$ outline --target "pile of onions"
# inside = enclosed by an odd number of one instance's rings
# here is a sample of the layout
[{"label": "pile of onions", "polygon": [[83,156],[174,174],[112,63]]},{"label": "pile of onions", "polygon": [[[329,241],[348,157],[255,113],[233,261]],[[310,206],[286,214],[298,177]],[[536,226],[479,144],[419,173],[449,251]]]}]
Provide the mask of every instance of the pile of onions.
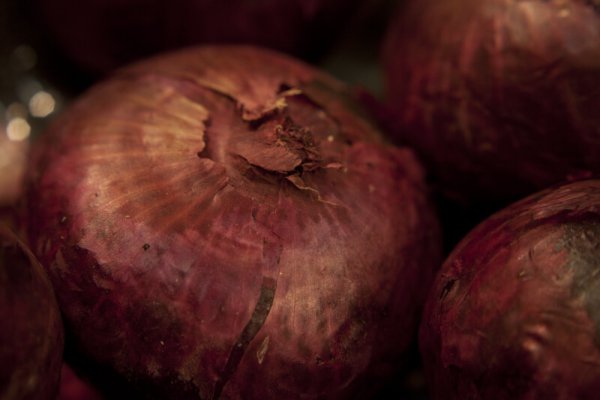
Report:
[{"label": "pile of onions", "polygon": [[63,347],[63,330],[60,314],[53,290],[44,270],[27,247],[17,237],[14,233],[0,223],[0,317],[3,326],[0,330],[0,398],[7,400],[33,399],[38,400],[54,400],[58,389]]},{"label": "pile of onions", "polygon": [[27,196],[29,237],[55,285],[67,326],[80,355],[137,390],[136,396],[203,399],[313,399],[368,398],[375,387],[390,376],[415,333],[421,306],[439,260],[440,249],[437,223],[429,202],[422,171],[411,150],[390,147],[353,101],[344,85],[307,65],[266,50],[235,46],[198,48],[165,55],[130,66],[87,92],[55,122],[34,151]]},{"label": "pile of onions", "polygon": [[549,189],[531,196],[501,211],[482,223],[457,246],[442,267],[429,297],[420,331],[420,343],[431,390],[435,399],[596,399],[600,390],[600,285],[600,266],[600,180],[585,180]]},{"label": "pile of onions", "polygon": [[163,51],[190,45],[223,43],[260,45],[305,57],[316,57],[335,41],[359,5],[357,0],[175,0],[167,1],[155,0],[34,0],[32,4],[33,10],[54,41],[63,52],[85,70],[94,74],[102,74],[128,62]]},{"label": "pile of onions", "polygon": [[399,138],[414,145],[426,161],[442,190],[449,196],[465,201],[515,199],[571,177],[584,177],[600,171],[600,91],[600,3],[595,0],[536,0],[528,1],[506,0],[407,1],[389,32],[385,48],[387,101],[393,111],[392,120]]}]

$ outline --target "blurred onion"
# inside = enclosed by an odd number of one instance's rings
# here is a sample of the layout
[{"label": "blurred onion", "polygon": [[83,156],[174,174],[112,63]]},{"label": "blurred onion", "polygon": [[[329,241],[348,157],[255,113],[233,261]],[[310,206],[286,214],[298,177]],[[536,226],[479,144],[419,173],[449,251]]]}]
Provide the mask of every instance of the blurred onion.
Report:
[{"label": "blurred onion", "polygon": [[317,57],[335,41],[360,3],[356,0],[175,0],[167,2],[160,0],[35,0],[32,6],[50,35],[64,53],[86,71],[95,75],[104,74],[118,66],[146,56],[181,47],[199,44],[229,43],[259,45],[313,59]]},{"label": "blurred onion", "polygon": [[600,180],[586,180],[552,188],[533,195],[502,210],[483,222],[461,241],[448,258],[439,272],[427,303],[420,332],[420,342],[430,389],[434,399],[446,400],[481,399],[596,399],[600,390],[600,286],[598,278],[600,271]]},{"label": "blurred onion", "polygon": [[3,322],[3,326],[0,330],[0,397],[4,400],[20,400],[24,399],[55,400],[58,389],[63,347],[63,328],[53,290],[43,268],[25,245],[17,236],[0,222],[0,318]]},{"label": "blurred onion", "polygon": [[441,190],[453,198],[472,203],[513,200],[564,179],[587,176],[600,171],[600,74],[600,5],[598,1],[562,0],[543,1],[491,0],[407,1],[389,32],[385,48],[385,55],[388,102],[393,112],[391,120],[398,138],[415,146],[427,163]]}]

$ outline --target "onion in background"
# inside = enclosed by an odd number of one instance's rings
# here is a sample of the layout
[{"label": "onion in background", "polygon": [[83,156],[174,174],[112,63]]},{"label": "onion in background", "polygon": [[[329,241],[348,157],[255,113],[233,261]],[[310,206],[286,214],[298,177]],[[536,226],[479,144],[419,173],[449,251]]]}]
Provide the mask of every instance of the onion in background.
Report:
[{"label": "onion in background", "polygon": [[587,180],[564,185],[543,191],[510,206],[483,222],[457,246],[441,269],[429,297],[420,330],[420,343],[433,399],[596,399],[600,390],[600,288],[598,278],[600,270],[600,180]]},{"label": "onion in background", "polygon": [[163,1],[159,0],[32,0],[31,5],[32,11],[64,54],[87,72],[96,76],[104,74],[128,62],[168,50],[198,44],[230,43],[259,45],[313,59],[319,56],[333,44],[357,9],[359,2],[355,0],[184,0]]},{"label": "onion in background", "polygon": [[0,317],[4,323],[0,332],[0,397],[4,400],[54,400],[58,389],[63,347],[63,328],[53,290],[43,268],[28,249],[10,230],[0,223]]},{"label": "onion in background", "polygon": [[28,196],[30,239],[53,279],[68,328],[83,353],[99,367],[113,372],[147,396],[173,398],[281,399],[285,398],[330,399],[370,396],[393,372],[414,335],[422,301],[439,258],[438,228],[424,186],[421,167],[410,150],[389,147],[348,96],[344,85],[306,65],[272,52],[249,47],[207,47],[165,55],[124,69],[80,98],[49,130],[35,153]]},{"label": "onion in background", "polygon": [[389,32],[385,48],[387,100],[392,110],[391,122],[399,139],[415,146],[429,167],[432,175],[446,196],[471,204],[502,204],[571,177],[585,177],[600,170],[600,64],[600,4],[597,0],[533,1],[499,0],[406,1]]}]

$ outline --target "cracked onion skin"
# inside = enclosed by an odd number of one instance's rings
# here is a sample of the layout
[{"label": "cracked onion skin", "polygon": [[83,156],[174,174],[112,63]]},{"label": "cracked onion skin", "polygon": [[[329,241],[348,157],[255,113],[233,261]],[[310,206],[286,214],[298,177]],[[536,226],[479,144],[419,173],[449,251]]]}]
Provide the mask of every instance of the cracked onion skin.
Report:
[{"label": "cracked onion skin", "polygon": [[335,41],[359,7],[360,2],[356,0],[184,0],[94,0],[83,1],[73,0],[30,0],[32,12],[47,35],[68,58],[93,76],[101,76],[127,63],[162,52],[188,46],[206,44],[247,44],[267,47],[309,59],[315,59],[322,55]]},{"label": "cracked onion skin", "polygon": [[596,399],[600,390],[600,285],[598,280],[600,253],[600,180],[591,179],[561,185],[537,193],[502,210],[479,225],[455,248],[439,272],[428,299],[420,329],[420,344],[426,372],[434,399]]},{"label": "cracked onion skin", "polygon": [[423,180],[423,171],[410,149],[390,147],[352,101],[346,86],[307,65],[271,51],[241,46],[207,46],[164,55],[127,67],[83,95],[37,143],[28,186],[29,236],[55,284],[68,329],[82,354],[139,390],[135,396],[186,399],[337,399],[367,396],[391,374],[416,332],[421,306],[440,258],[439,231]]},{"label": "cracked onion skin", "polygon": [[4,400],[54,400],[58,390],[63,348],[63,329],[60,313],[52,287],[44,269],[24,243],[0,221],[0,317],[3,321],[3,326],[0,330],[0,397]]},{"label": "cracked onion skin", "polygon": [[597,111],[600,106],[600,4],[597,0],[456,0],[442,1],[407,1],[387,34],[384,53],[387,101],[393,118],[390,122],[397,136],[417,149],[440,188],[447,196],[465,203],[474,203],[493,200],[505,204],[572,177],[583,178],[600,171],[600,115]]}]

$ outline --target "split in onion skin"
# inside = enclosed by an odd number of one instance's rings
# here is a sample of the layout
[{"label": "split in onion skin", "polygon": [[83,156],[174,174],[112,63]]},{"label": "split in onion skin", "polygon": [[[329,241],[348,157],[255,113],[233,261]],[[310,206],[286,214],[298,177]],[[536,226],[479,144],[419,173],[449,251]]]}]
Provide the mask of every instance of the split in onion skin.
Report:
[{"label": "split in onion skin", "polygon": [[44,269],[22,241],[7,227],[0,223],[0,316],[4,322],[0,334],[0,397],[4,400],[54,400],[58,389],[63,347],[63,328],[59,310],[52,287]]},{"label": "split in onion skin", "polygon": [[209,46],[163,55],[129,67],[91,89],[54,123],[34,150],[28,188],[29,237],[52,278],[67,325],[82,353],[140,389],[139,396],[174,398],[231,399],[337,399],[367,396],[389,377],[416,332],[420,311],[435,269],[441,263],[439,229],[423,179],[423,170],[410,149],[390,147],[350,98],[346,86],[307,65],[268,50],[241,46]]},{"label": "split in onion skin", "polygon": [[591,179],[561,185],[535,194],[500,211],[474,229],[453,251],[440,270],[428,299],[420,329],[420,344],[430,388],[435,399],[596,399],[600,388],[600,312],[598,275],[600,254],[600,180]]},{"label": "split in onion skin", "polygon": [[600,2],[593,0],[542,1],[494,0],[462,0],[438,1],[407,1],[387,34],[384,52],[387,103],[392,117],[390,122],[399,140],[410,143],[417,149],[440,188],[449,197],[468,203],[488,201],[513,201],[571,177],[584,178],[600,171],[600,160],[597,156],[600,146],[600,91]]},{"label": "split in onion skin", "polygon": [[67,57],[93,76],[101,76],[127,63],[169,50],[201,44],[247,44],[267,47],[308,59],[316,59],[332,45],[356,11],[361,2],[354,0],[231,0],[225,1],[203,0],[91,0],[83,2],[75,0],[32,0],[31,11],[47,33],[46,40],[50,38]]}]

